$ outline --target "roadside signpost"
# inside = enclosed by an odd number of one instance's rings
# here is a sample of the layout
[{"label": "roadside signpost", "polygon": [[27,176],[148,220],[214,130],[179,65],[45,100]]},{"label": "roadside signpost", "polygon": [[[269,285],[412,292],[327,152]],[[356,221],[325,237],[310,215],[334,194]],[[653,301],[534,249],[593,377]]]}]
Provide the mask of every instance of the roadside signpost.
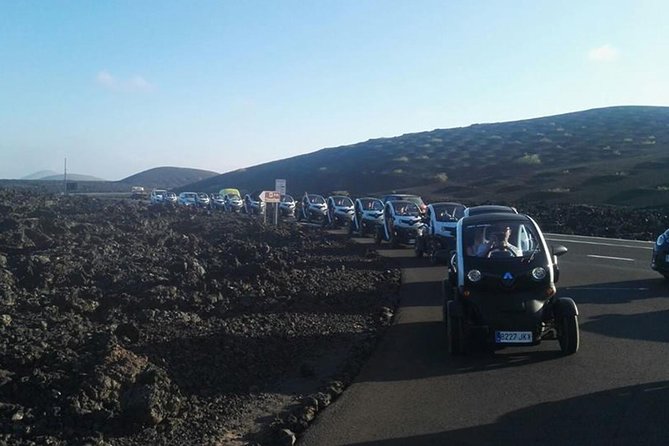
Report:
[{"label": "roadside signpost", "polygon": [[275,191],[278,191],[281,195],[285,195],[286,193],[286,180],[284,179],[275,179]]},{"label": "roadside signpost", "polygon": [[277,225],[278,223],[278,211],[281,194],[279,191],[262,191],[260,195],[261,200],[267,203],[272,203],[274,207],[274,224]]}]

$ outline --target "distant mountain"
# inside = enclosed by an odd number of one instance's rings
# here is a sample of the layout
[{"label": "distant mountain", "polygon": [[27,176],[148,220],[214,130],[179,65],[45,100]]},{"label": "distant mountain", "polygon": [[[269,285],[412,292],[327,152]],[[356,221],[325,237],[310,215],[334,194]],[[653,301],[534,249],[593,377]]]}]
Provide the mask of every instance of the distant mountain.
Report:
[{"label": "distant mountain", "polygon": [[50,170],[43,170],[30,174],[20,179],[25,180],[33,180],[42,179],[49,176],[58,175],[58,172]]},{"label": "distant mountain", "polygon": [[170,167],[157,167],[136,174],[128,177],[119,182],[131,185],[142,186],[146,188],[159,188],[172,189],[181,187],[185,185],[197,182],[219,175],[217,172],[190,168]]},{"label": "distant mountain", "polygon": [[[77,174],[73,173],[67,173],[67,181],[106,181],[106,180],[96,177],[88,175]],[[55,175],[51,175],[40,178],[38,180],[49,181],[64,181],[64,174],[57,174]]]},{"label": "distant mountain", "polygon": [[370,140],[353,145],[324,149],[308,154],[255,166],[211,177],[187,186],[188,189],[212,192],[228,186],[250,191],[274,188],[274,178],[286,179],[289,194],[300,195],[306,191],[323,193],[333,190],[346,190],[356,195],[398,190],[420,193],[427,198],[457,200],[466,203],[536,201],[626,205],[639,207],[669,205],[669,107],[624,106],[605,108],[505,123],[477,124],[462,128],[443,129]]}]

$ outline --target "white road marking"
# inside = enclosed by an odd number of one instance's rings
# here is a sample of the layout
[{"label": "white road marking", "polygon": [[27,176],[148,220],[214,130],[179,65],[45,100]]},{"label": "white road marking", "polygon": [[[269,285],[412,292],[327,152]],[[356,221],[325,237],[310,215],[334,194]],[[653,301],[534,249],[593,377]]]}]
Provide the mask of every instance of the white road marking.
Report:
[{"label": "white road marking", "polygon": [[605,256],[589,254],[588,253],[587,257],[597,258],[604,259],[608,259],[617,260],[634,262],[636,260],[631,258],[626,258],[609,256]]},{"label": "white road marking", "polygon": [[579,287],[571,288],[567,287],[562,289],[565,290],[571,291],[580,290],[586,290],[609,291],[647,291],[651,288],[646,288],[640,287],[642,288],[618,287]]},{"label": "white road marking", "polygon": [[548,241],[566,242],[582,244],[586,244],[602,246],[616,247],[625,248],[632,248],[637,249],[652,250],[652,247],[640,246],[625,245],[613,244],[597,242],[593,242],[580,240],[562,239],[547,238]]},{"label": "white road marking", "polygon": [[544,233],[545,236],[569,237],[605,240],[621,241],[625,242],[642,243],[650,244],[654,243],[653,241],[635,240],[628,239],[612,238],[592,236],[587,236],[571,234]]}]

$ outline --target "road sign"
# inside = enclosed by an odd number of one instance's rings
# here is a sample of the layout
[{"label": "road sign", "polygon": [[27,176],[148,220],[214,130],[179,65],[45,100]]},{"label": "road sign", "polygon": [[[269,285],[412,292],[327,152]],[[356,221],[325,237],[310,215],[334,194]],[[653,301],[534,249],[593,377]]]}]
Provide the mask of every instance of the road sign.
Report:
[{"label": "road sign", "polygon": [[277,191],[265,191],[261,192],[260,197],[264,202],[269,203],[276,203],[280,202],[280,196],[281,194]]},{"label": "road sign", "polygon": [[275,190],[279,192],[280,194],[285,195],[286,193],[286,180],[284,179],[275,179]]}]

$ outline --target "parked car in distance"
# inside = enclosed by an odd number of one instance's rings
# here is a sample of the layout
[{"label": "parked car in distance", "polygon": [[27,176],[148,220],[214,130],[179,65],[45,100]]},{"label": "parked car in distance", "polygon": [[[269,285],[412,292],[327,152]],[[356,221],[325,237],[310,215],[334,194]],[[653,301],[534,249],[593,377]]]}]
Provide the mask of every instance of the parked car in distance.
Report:
[{"label": "parked car in distance", "polygon": [[244,200],[244,212],[250,215],[254,214],[257,215],[264,214],[266,205],[266,203],[260,199],[260,195],[261,191],[257,191],[245,195]]},{"label": "parked car in distance", "polygon": [[292,196],[287,194],[285,195],[281,195],[280,200],[279,207],[279,211],[282,217],[295,217],[296,202]]},{"label": "parked car in distance", "polygon": [[213,193],[211,194],[210,195],[210,207],[213,209],[224,209],[225,202],[224,201],[223,196],[217,193]]},{"label": "parked car in distance", "polygon": [[178,204],[184,206],[197,206],[198,195],[194,192],[181,192],[178,197]]},{"label": "parked car in distance", "polygon": [[224,188],[219,191],[219,193],[223,198],[224,204],[224,208],[226,212],[240,212],[243,207],[243,201],[240,194],[239,190],[235,188]]},{"label": "parked car in distance", "polygon": [[210,205],[210,198],[207,194],[203,192],[199,192],[198,194],[197,192],[197,197],[196,201],[198,206],[201,207],[209,207]]},{"label": "parked car in distance", "polygon": [[297,219],[308,222],[313,223],[325,224],[327,221],[327,210],[328,210],[325,198],[323,196],[316,194],[309,194],[305,192],[300,204],[300,208],[297,213]]},{"label": "parked car in distance", "polygon": [[168,191],[165,195],[165,203],[171,205],[176,205],[178,200],[177,196],[174,192]]},{"label": "parked car in distance", "polygon": [[342,226],[349,227],[353,218],[354,212],[354,203],[348,196],[340,195],[334,195],[327,198],[327,216],[328,224],[333,227]]},{"label": "parked car in distance", "polygon": [[354,214],[349,229],[349,234],[351,235],[356,234],[360,236],[364,236],[367,234],[374,234],[377,227],[383,223],[383,214],[384,204],[380,199],[372,197],[362,197],[355,200],[354,209]]},{"label": "parked car in distance", "polygon": [[651,268],[663,275],[669,281],[669,228],[666,231],[659,235],[653,247],[651,263]]},{"label": "parked car in distance", "polygon": [[410,201],[414,203],[418,206],[421,215],[424,215],[427,209],[427,207],[425,203],[421,197],[417,195],[411,194],[387,194],[389,195],[382,196],[381,200],[385,203],[389,201]]},{"label": "parked car in distance", "polygon": [[149,199],[150,197],[150,203],[153,204],[164,204],[167,192],[168,191],[161,189],[153,189],[150,194]]},{"label": "parked car in distance", "polygon": [[390,242],[393,248],[399,247],[400,244],[413,245],[416,241],[419,229],[424,225],[418,205],[412,201],[390,200],[384,204],[383,219],[382,224],[377,227],[375,237],[375,242],[378,247],[382,241],[386,241]]},{"label": "parked car in distance", "polygon": [[463,204],[452,202],[439,202],[428,204],[425,218],[425,225],[419,229],[418,234],[414,248],[417,257],[422,257],[424,254],[429,256],[433,261],[437,261],[435,255],[438,250],[447,249],[448,251],[455,249],[457,222],[464,216],[464,212],[466,208]]},{"label": "parked car in distance", "polygon": [[548,245],[538,225],[527,215],[508,213],[485,213],[474,216],[464,217],[458,222],[455,256],[449,265],[448,278],[444,283],[443,320],[446,328],[448,351],[454,355],[466,353],[475,341],[494,349],[514,345],[536,345],[545,340],[558,340],[562,354],[574,354],[578,349],[580,344],[577,307],[572,298],[556,296],[556,284],[559,278],[557,258],[567,252],[567,248],[561,245]]},{"label": "parked car in distance", "polygon": [[140,199],[146,197],[146,192],[143,186],[132,186],[131,189],[131,194],[132,198]]}]

